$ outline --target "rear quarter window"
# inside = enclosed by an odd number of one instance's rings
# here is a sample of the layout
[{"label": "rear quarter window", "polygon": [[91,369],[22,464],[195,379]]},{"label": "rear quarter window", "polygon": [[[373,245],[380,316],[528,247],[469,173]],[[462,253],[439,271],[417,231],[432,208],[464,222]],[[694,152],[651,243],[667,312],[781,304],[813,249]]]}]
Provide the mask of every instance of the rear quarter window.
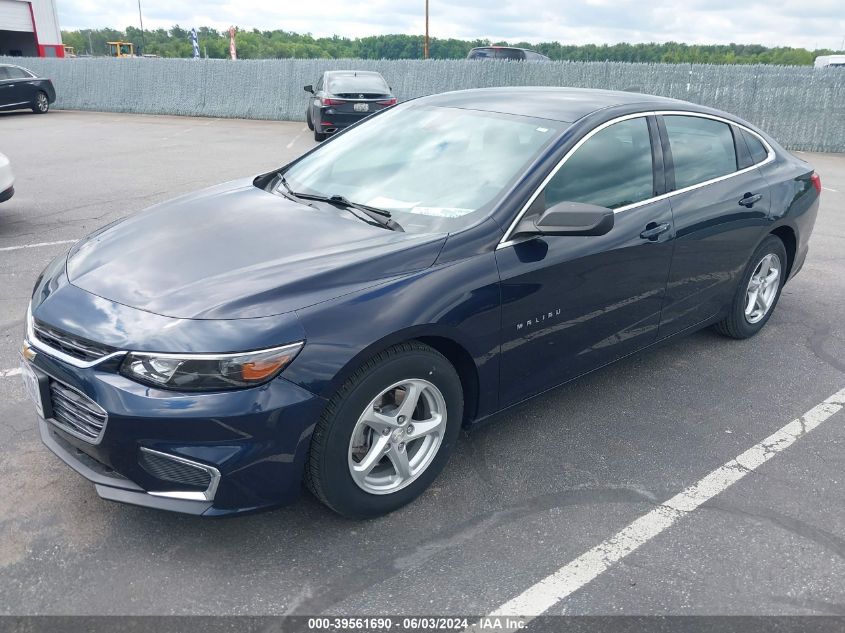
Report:
[{"label": "rear quarter window", "polygon": [[673,115],[664,115],[664,121],[668,137],[674,166],[675,188],[681,189],[732,173],[737,170],[737,161],[733,135],[729,125],[716,120],[700,117]]},{"label": "rear quarter window", "polygon": [[768,156],[768,152],[765,147],[756,136],[742,129],[741,132],[752,158],[753,164],[758,164],[764,161]]}]

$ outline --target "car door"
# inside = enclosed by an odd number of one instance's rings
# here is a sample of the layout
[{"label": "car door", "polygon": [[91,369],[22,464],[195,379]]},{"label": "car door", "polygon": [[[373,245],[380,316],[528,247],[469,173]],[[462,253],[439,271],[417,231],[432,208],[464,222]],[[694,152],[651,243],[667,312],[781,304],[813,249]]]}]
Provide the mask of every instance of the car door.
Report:
[{"label": "car door", "polygon": [[9,94],[11,99],[8,105],[25,105],[34,101],[34,95],[35,89],[32,84],[33,78],[29,73],[15,66],[7,66],[8,84],[10,87]]},{"label": "car door", "polygon": [[11,79],[8,72],[8,67],[0,66],[0,108],[10,106],[17,103],[14,96],[16,88],[15,84]]},{"label": "car door", "polygon": [[541,211],[560,201],[585,202],[615,209],[613,229],[601,236],[539,236],[501,244],[495,253],[501,279],[502,313],[500,403],[504,407],[640,349],[656,340],[672,252],[672,216],[669,201],[655,198],[663,193],[662,153],[654,118],[636,114],[598,128],[569,155],[531,205],[528,214]]},{"label": "car door", "polygon": [[659,118],[659,127],[666,148],[665,161],[669,189],[678,192],[670,196],[676,232],[674,253],[659,334],[663,338],[695,326],[717,315],[732,300],[738,277],[744,270],[748,258],[760,239],[762,227],[769,223],[770,195],[768,186],[757,168],[746,164],[747,149],[743,144],[739,153],[734,137],[739,129],[723,120],[705,115],[666,113]]}]

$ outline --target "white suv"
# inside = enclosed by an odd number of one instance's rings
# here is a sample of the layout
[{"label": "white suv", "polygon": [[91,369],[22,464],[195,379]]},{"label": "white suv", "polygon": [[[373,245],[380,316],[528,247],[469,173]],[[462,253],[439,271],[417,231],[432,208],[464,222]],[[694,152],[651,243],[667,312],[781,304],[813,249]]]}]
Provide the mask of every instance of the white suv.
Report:
[{"label": "white suv", "polygon": [[9,159],[0,152],[0,202],[4,202],[12,197],[14,193],[14,177]]}]

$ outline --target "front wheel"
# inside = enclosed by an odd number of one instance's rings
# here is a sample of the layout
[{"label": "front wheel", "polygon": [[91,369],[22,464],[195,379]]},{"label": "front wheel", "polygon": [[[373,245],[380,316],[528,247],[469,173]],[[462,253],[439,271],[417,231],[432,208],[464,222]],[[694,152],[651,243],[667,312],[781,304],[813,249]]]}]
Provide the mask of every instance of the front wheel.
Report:
[{"label": "front wheel", "polygon": [[39,91],[36,96],[35,100],[32,105],[32,111],[37,114],[46,114],[49,110],[49,100],[47,96],[44,92]]},{"label": "front wheel", "polygon": [[786,269],[788,258],[783,242],[775,236],[769,235],[754,253],[738,286],[727,317],[714,327],[718,332],[729,337],[739,339],[749,338],[761,330],[770,318],[778,301],[782,287],[786,279]]},{"label": "front wheel", "polygon": [[457,439],[463,414],[463,398],[460,380],[454,368],[445,357],[430,347],[418,342],[408,342],[390,348],[376,355],[355,372],[330,400],[314,431],[306,472],[306,483],[316,497],[333,510],[350,518],[370,518],[386,514],[414,500],[429,486],[444,467]]}]

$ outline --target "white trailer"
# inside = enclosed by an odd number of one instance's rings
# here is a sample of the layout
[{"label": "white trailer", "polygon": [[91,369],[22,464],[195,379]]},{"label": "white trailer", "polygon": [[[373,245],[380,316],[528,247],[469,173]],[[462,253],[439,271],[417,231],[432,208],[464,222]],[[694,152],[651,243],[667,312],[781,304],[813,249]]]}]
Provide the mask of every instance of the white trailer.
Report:
[{"label": "white trailer", "polygon": [[814,66],[817,68],[828,67],[845,67],[845,54],[818,56],[815,60]]}]

